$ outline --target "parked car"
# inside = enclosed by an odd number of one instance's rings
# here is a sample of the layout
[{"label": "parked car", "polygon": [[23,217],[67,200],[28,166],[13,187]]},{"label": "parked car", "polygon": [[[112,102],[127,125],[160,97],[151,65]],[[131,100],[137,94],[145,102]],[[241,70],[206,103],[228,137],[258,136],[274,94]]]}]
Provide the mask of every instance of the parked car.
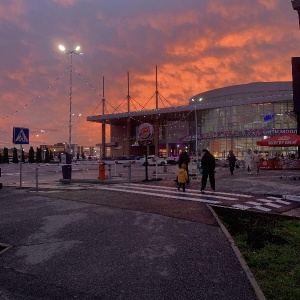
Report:
[{"label": "parked car", "polygon": [[166,157],[167,164],[170,165],[177,165],[178,163],[178,157],[168,157],[167,159]]},{"label": "parked car", "polygon": [[[162,157],[158,157],[154,155],[150,155],[147,157],[148,165],[156,165],[156,164],[160,166],[162,166],[167,165],[167,161],[166,158]],[[146,165],[146,160],[145,156],[138,161],[144,165]]]},{"label": "parked car", "polygon": [[49,162],[52,163],[60,163],[60,162],[59,158],[55,156],[56,157],[52,157],[54,158]]},{"label": "parked car", "polygon": [[125,156],[124,155],[116,157],[115,163],[116,162],[118,164],[122,164],[130,162],[132,163],[136,163],[135,156]]}]

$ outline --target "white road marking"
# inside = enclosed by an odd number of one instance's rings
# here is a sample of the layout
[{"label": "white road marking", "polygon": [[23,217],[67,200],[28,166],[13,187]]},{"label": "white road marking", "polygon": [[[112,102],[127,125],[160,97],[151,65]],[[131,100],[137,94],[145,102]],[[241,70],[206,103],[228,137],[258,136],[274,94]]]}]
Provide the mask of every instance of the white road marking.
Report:
[{"label": "white road marking", "polygon": [[274,202],[274,200],[268,199],[256,199],[257,201],[261,201],[266,203],[270,203]]},{"label": "white road marking", "polygon": [[232,204],[232,207],[244,210],[251,209],[251,207],[249,206],[242,205],[238,204],[234,204],[233,206]]},{"label": "white road marking", "polygon": [[282,200],[275,200],[276,203],[278,203],[286,205],[290,205],[292,203]]},{"label": "white road marking", "polygon": [[[241,197],[248,198],[253,198],[253,195],[235,193],[221,192],[205,191],[204,194],[222,195],[229,196]],[[166,190],[164,189],[174,190],[174,187],[157,185],[144,184],[134,183],[128,183],[125,185],[137,186],[154,187]],[[187,187],[186,190],[187,191],[192,191],[199,192],[200,190],[191,189]]]},{"label": "white road marking", "polygon": [[[236,201],[242,201],[241,197],[242,198],[256,198],[252,195],[237,194],[233,193],[219,192],[210,192],[200,193],[200,190],[194,189],[186,188],[186,192],[178,191],[176,187],[157,185],[133,183],[123,183],[121,184],[98,186],[98,189],[105,190],[116,191],[125,193],[129,193],[141,195],[146,195],[181,200],[193,201],[217,205],[222,204],[222,200]],[[282,205],[290,205],[291,203],[287,201],[282,200],[277,197],[269,197],[257,199],[253,201],[248,201],[243,204],[238,204],[228,205],[231,207],[244,210],[255,209],[260,211],[269,212],[274,208],[275,209],[282,207]],[[230,195],[236,197],[227,197]],[[207,199],[212,198],[214,199]]]},{"label": "white road marking", "polygon": [[[144,195],[148,195],[152,196],[168,198],[175,199],[183,200],[187,200],[199,202],[214,204],[217,204],[221,202],[219,201],[217,201],[205,199],[200,199],[182,196],[175,196],[167,194],[158,193],[146,192],[140,190],[136,191],[138,190],[123,189],[125,188],[121,186],[109,187],[111,186],[100,186],[99,189],[104,190],[119,191],[129,193]],[[181,195],[187,195],[182,193],[181,193]]]},{"label": "white road marking", "polygon": [[[143,190],[153,190],[153,189],[157,190],[161,190],[168,193],[176,193],[177,195],[178,191],[177,188],[171,187],[161,186],[151,185],[131,184],[125,184],[125,186],[130,186],[136,188],[134,189]],[[233,201],[237,201],[239,199],[237,198],[236,198],[220,196],[217,193],[213,192],[209,193],[211,194],[204,193],[200,193],[200,191],[198,190],[186,189],[186,191],[185,193],[191,196],[206,197],[218,199]],[[120,186],[122,185],[117,185]]]},{"label": "white road marking", "polygon": [[251,201],[247,202],[246,203],[246,204],[257,205],[262,205],[262,203]]},{"label": "white road marking", "polygon": [[267,203],[263,205],[270,206],[275,208],[279,208],[283,206],[273,203]]},{"label": "white road marking", "polygon": [[271,211],[271,209],[260,206],[255,206],[252,208],[256,208],[255,209],[267,212]]}]

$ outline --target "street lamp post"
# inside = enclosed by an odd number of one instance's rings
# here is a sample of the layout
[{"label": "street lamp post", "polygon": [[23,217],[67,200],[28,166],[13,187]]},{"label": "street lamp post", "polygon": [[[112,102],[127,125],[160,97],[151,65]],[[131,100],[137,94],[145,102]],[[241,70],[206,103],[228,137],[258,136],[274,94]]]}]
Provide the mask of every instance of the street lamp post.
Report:
[{"label": "street lamp post", "polygon": [[72,51],[66,50],[66,49],[63,45],[59,45],[59,49],[66,54],[70,54],[70,94],[69,113],[69,138],[68,151],[70,155],[71,153],[72,134],[72,78],[73,60],[73,54],[79,55],[83,53],[77,52],[80,50],[80,46],[78,46],[73,50]]},{"label": "street lamp post", "polygon": [[[78,147],[77,140],[77,130],[78,118],[77,118],[74,123],[75,123],[75,138],[74,145],[76,145],[76,147],[74,147],[74,156],[77,160]],[[74,116],[77,117],[81,117],[82,114],[80,113],[78,114],[72,114],[73,118]]]}]

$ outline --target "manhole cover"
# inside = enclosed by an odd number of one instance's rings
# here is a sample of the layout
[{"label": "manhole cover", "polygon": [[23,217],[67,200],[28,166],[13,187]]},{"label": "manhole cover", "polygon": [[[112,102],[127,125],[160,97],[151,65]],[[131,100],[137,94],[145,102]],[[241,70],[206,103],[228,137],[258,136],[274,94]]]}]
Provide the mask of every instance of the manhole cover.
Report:
[{"label": "manhole cover", "polygon": [[5,251],[9,250],[12,246],[6,244],[0,243],[0,255],[4,253]]}]

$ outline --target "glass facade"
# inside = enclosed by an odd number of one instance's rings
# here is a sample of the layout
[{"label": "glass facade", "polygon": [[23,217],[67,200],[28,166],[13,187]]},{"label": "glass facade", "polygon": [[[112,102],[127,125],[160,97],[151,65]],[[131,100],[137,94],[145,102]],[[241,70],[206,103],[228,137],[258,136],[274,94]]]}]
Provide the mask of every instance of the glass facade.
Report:
[{"label": "glass facade", "polygon": [[256,104],[251,104],[235,106],[230,106],[212,109],[202,110],[197,110],[198,142],[198,149],[205,148],[209,148],[212,153],[218,157],[226,157],[228,151],[232,149],[238,156],[242,156],[248,148],[262,150],[256,145],[256,141],[261,139],[265,136],[270,136],[285,130],[289,129],[293,131],[296,129],[296,121],[285,112],[293,111],[293,100],[280,102]]}]

